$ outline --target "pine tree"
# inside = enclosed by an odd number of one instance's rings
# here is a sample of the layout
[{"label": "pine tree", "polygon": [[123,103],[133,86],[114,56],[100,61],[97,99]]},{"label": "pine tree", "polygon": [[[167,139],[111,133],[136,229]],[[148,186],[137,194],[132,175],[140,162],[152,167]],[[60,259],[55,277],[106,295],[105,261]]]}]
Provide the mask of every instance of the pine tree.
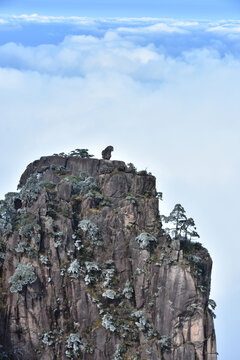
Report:
[{"label": "pine tree", "polygon": [[196,228],[194,220],[191,218],[187,218],[186,221],[183,222],[181,230],[182,231],[181,236],[186,240],[190,238],[191,239],[195,237],[199,237],[198,233],[196,232]]},{"label": "pine tree", "polygon": [[92,154],[91,156],[88,152],[88,149],[76,149],[72,151],[71,151],[69,155],[70,156],[74,156],[82,158],[90,158],[94,156]]},{"label": "pine tree", "polygon": [[169,215],[169,216],[162,215],[161,218],[162,222],[166,223],[170,223],[171,227],[164,229],[169,233],[173,233],[173,238],[176,239],[186,240],[190,240],[195,237],[199,237],[198,233],[196,231],[196,227],[193,219],[191,218],[187,218],[185,210],[181,204],[176,204],[173,209]]}]

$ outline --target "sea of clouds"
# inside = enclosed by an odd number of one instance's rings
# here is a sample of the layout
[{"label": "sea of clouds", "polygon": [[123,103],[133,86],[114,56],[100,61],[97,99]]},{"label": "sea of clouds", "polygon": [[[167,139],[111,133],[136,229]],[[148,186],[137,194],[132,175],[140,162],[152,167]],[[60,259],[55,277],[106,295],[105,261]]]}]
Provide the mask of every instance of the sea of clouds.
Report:
[{"label": "sea of clouds", "polygon": [[[238,158],[237,151],[238,144],[240,63],[240,22],[234,21],[207,22],[154,19],[92,19],[73,17],[69,18],[39,16],[35,14],[0,18],[0,98],[2,118],[1,133],[6,135],[3,141],[7,141],[10,132],[16,130],[22,135],[15,139],[17,147],[26,146],[25,134],[33,134],[37,131],[42,134],[40,139],[35,139],[35,146],[41,147],[45,140],[53,150],[56,145],[54,138],[50,143],[48,138],[52,131],[58,132],[58,140],[64,146],[70,146],[74,136],[83,131],[94,137],[101,133],[102,144],[107,139],[121,136],[129,143],[129,138],[134,139],[134,132],[144,143],[150,137],[154,139],[150,144],[155,147],[154,151],[168,148],[167,164],[174,159],[177,144],[181,141],[181,151],[187,163],[199,163],[190,173],[177,161],[173,169],[187,181],[197,180],[226,182],[235,175]],[[21,34],[21,41],[13,39]],[[160,162],[165,166],[164,156]],[[225,171],[221,172],[223,162]],[[145,164],[144,150],[142,154]]]},{"label": "sea of clouds", "polygon": [[217,323],[220,359],[235,360],[234,333],[229,334],[229,328],[233,328],[236,321],[225,309],[230,307],[237,312],[240,289],[238,276],[240,268],[239,257],[240,248],[237,229],[239,206],[239,188],[240,80],[240,21],[183,21],[171,19],[135,18],[102,19],[71,17],[51,17],[34,15],[0,17],[0,110],[1,155],[0,164],[3,173],[0,180],[1,198],[6,192],[15,190],[18,178],[28,163],[43,155],[80,148],[88,148],[98,157],[102,149],[109,144],[115,145],[114,157],[135,163],[139,169],[146,167],[158,177],[158,190],[164,192],[165,200],[161,205],[161,211],[169,211],[175,202],[181,202],[196,221],[202,242],[209,248],[214,259],[213,294],[219,306]]}]

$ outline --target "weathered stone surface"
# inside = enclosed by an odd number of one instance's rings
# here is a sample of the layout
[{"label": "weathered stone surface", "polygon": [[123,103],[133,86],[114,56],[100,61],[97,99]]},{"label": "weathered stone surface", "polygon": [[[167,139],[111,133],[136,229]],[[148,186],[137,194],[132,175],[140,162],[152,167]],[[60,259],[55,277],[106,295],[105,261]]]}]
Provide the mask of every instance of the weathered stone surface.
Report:
[{"label": "weathered stone surface", "polygon": [[[0,293],[0,342],[10,359],[37,359],[50,360],[54,359],[115,360],[163,359],[168,360],[216,360],[216,343],[212,315],[208,308],[212,262],[207,250],[198,244],[191,244],[186,248],[177,241],[173,241],[164,234],[160,223],[154,175],[138,174],[128,168],[124,162],[73,157],[50,156],[41,158],[29,165],[21,177],[19,186],[25,191],[31,191],[24,187],[31,176],[37,178],[37,195],[27,197],[19,193],[16,197],[24,199],[20,208],[11,211],[11,230],[7,233],[2,230],[1,239],[4,249],[0,267],[1,284]],[[37,280],[24,286],[22,291],[11,293],[9,279],[14,273],[17,263],[33,265]],[[142,249],[135,238],[143,233],[151,234],[155,242]],[[72,333],[77,340],[73,345],[67,345]],[[189,255],[197,256],[195,263]],[[107,290],[111,297],[102,295]]]},{"label": "weathered stone surface", "polygon": [[110,160],[111,156],[111,152],[115,149],[111,146],[107,146],[102,152],[102,158],[106,160]]}]

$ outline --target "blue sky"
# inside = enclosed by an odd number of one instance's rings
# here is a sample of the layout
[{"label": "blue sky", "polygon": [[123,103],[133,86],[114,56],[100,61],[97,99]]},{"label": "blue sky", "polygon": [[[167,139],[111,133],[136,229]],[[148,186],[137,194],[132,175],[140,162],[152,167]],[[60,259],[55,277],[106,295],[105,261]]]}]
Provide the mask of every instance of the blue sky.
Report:
[{"label": "blue sky", "polygon": [[0,5],[3,13],[8,13],[21,14],[25,12],[31,13],[63,15],[94,16],[147,16],[170,17],[180,17],[185,18],[189,17],[196,18],[238,18],[240,10],[239,0],[165,0],[104,0],[43,0],[24,0],[20,2],[15,0],[1,0]]},{"label": "blue sky", "polygon": [[183,204],[188,215],[194,218],[203,243],[209,250],[214,262],[212,284],[212,296],[218,304],[216,324],[219,360],[235,360],[238,353],[238,336],[240,285],[239,279],[240,267],[239,257],[240,249],[238,229],[240,168],[239,159],[240,127],[239,115],[240,71],[240,28],[238,1],[178,2],[181,6],[168,2],[165,10],[154,2],[118,2],[90,2],[74,2],[82,5],[80,9],[74,9],[73,2],[37,1],[0,1],[1,6],[0,25],[0,107],[1,159],[0,198],[8,191],[15,191],[19,177],[28,163],[44,155],[80,148],[87,148],[99,158],[103,148],[110,144],[114,145],[113,158],[133,162],[139,170],[146,168],[158,177],[158,190],[164,192],[164,200],[160,205],[160,213],[168,213],[177,201]]}]

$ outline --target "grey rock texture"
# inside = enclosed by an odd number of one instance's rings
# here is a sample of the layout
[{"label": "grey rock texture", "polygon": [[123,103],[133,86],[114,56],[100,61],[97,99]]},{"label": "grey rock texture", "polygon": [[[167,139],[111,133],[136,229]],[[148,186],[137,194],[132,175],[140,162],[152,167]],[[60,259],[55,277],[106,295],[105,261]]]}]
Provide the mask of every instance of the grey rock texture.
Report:
[{"label": "grey rock texture", "polygon": [[[212,314],[208,307],[212,262],[207,250],[197,243],[182,243],[172,240],[164,233],[160,221],[154,176],[142,172],[138,174],[135,170],[126,166],[124,162],[73,157],[49,156],[36,161],[29,165],[20,180],[20,192],[11,194],[1,203],[0,276],[0,352],[10,359],[33,359],[50,360],[54,359],[113,360],[197,360],[216,360],[216,342]],[[29,281],[26,274],[19,278],[15,272],[18,264],[27,265],[26,269],[33,269],[36,276]],[[22,286],[22,290],[13,292],[9,289],[13,284],[13,273]]]},{"label": "grey rock texture", "polygon": [[102,152],[102,158],[106,160],[110,160],[111,158],[111,152],[115,149],[111,146],[107,146]]}]

